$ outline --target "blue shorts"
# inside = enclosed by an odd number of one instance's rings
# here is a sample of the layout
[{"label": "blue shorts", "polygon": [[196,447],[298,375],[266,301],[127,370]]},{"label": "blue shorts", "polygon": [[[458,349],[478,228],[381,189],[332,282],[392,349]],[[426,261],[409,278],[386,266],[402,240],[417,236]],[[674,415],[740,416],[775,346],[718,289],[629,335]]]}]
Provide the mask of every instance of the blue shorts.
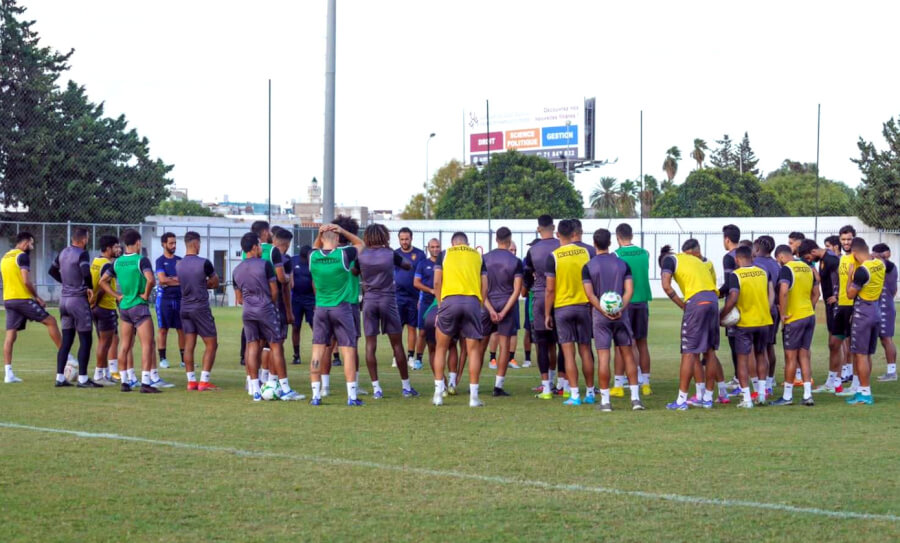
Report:
[{"label": "blue shorts", "polygon": [[427,309],[430,307],[433,300],[428,300],[427,302],[420,300],[417,305],[417,328],[421,330],[425,329],[425,321]]},{"label": "blue shorts", "polygon": [[158,296],[156,300],[156,307],[158,326],[159,329],[182,329],[181,316],[180,318],[181,306],[181,298],[166,298]]},{"label": "blue shorts", "polygon": [[409,298],[398,296],[397,295],[396,300],[400,317],[401,324],[410,326],[417,327],[418,323],[418,300],[414,298]]},{"label": "blue shorts", "polygon": [[304,318],[310,327],[312,327],[315,310],[315,303],[314,299],[310,300],[296,299],[292,299],[291,303],[292,307],[292,311],[294,318],[294,325],[299,327],[302,323],[302,318]]}]

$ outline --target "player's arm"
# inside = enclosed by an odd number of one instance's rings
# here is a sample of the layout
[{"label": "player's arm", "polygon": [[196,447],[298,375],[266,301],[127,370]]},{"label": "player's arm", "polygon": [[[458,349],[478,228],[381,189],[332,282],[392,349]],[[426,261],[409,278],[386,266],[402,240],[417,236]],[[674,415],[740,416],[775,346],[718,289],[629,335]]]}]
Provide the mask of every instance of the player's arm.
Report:
[{"label": "player's arm", "polygon": [[545,309],[544,313],[545,325],[548,329],[553,329],[553,320],[551,314],[553,308],[555,304],[556,294],[555,276],[556,266],[556,260],[554,254],[549,254],[545,263]]},{"label": "player's arm", "polygon": [[413,267],[411,263],[400,255],[394,252],[393,258],[393,262],[395,267],[399,267],[405,271],[413,270]]},{"label": "player's arm", "polygon": [[521,275],[514,276],[513,290],[507,302],[500,313],[500,319],[505,318],[516,304],[518,303],[519,298],[522,288],[522,284],[523,280]]},{"label": "player's arm", "polygon": [[235,303],[238,305],[243,305],[243,297],[242,292],[235,284],[234,291],[235,299]]},{"label": "player's arm", "polygon": [[355,235],[350,233],[338,225],[334,225],[334,230],[340,235],[346,238],[350,243],[354,247],[358,250],[362,250],[365,246],[365,245],[362,239]]},{"label": "player's arm", "polygon": [[[115,275],[113,268],[111,264],[106,264],[101,272],[99,283],[99,286],[103,294],[114,298],[118,304],[124,296],[112,289],[111,282]],[[95,301],[99,304],[100,297]]]},{"label": "player's arm", "polygon": [[271,262],[266,261],[265,266],[265,271],[266,277],[270,290],[270,299],[277,307],[278,298],[281,292],[281,289],[277,274],[277,270]]},{"label": "player's arm", "polygon": [[724,306],[720,314],[721,318],[724,318],[736,305],[738,301],[740,292],[740,285],[736,275],[732,274],[729,278],[729,284],[726,285],[728,292]]},{"label": "player's arm", "polygon": [[837,292],[839,281],[835,281],[834,279],[837,274],[839,264],[839,260],[836,258],[830,258],[827,253],[823,258],[823,267],[822,274],[830,278],[831,280],[831,289],[830,289],[822,294],[828,296],[825,303],[832,304],[837,303],[838,299]]},{"label": "player's arm", "polygon": [[775,302],[776,300],[773,285],[771,282],[767,282],[767,294],[769,306],[770,314],[776,310]]},{"label": "player's arm", "polygon": [[414,278],[413,286],[418,290],[432,295],[434,294],[434,289],[426,286],[421,280],[421,276],[417,274]]},{"label": "player's arm", "polygon": [[606,316],[607,316],[600,303],[598,298],[595,293],[592,280],[590,276],[588,265],[586,263],[582,269],[582,282],[583,288],[591,306]]},{"label": "player's arm", "polygon": [[146,278],[146,283],[144,292],[138,296],[145,301],[149,301],[152,290],[155,286],[156,283],[150,262],[147,258],[142,258],[139,265],[140,270]]},{"label": "player's arm", "polygon": [[80,256],[79,261],[79,268],[81,273],[86,296],[90,304],[93,304],[95,294],[93,288],[89,257],[88,251],[83,251]]},{"label": "player's arm", "polygon": [[58,254],[53,261],[48,271],[48,275],[55,280],[60,283],[62,283],[62,279],[60,269],[59,258]]},{"label": "player's arm", "polygon": [[848,282],[846,290],[847,297],[852,300],[856,298],[860,291],[870,279],[868,271],[864,266],[856,267],[855,265],[851,265],[848,276],[852,279]]},{"label": "player's arm", "polygon": [[813,268],[814,281],[812,290],[811,291],[811,301],[813,309],[815,310],[818,301],[820,297],[820,279],[817,271]]},{"label": "player's arm", "polygon": [[787,313],[787,304],[789,288],[789,284],[787,282],[779,281],[779,292],[778,290],[779,303],[778,305],[782,322],[786,322],[790,317],[791,315]]},{"label": "player's arm", "polygon": [[734,257],[731,255],[726,253],[723,258],[723,284],[719,290],[719,298],[724,298],[728,293],[728,286],[729,280],[737,266]]},{"label": "player's arm", "polygon": [[46,305],[43,299],[39,296],[35,287],[31,280],[29,272],[30,270],[30,257],[25,253],[20,253],[17,257],[17,263],[19,266],[23,283],[36,302],[44,308]]},{"label": "player's arm", "polygon": [[438,256],[434,266],[433,293],[439,306],[442,299],[442,288],[443,274],[442,269],[445,252],[442,251]]},{"label": "player's arm", "polygon": [[683,301],[674,289],[672,285],[672,281],[677,263],[676,259],[672,256],[668,256],[663,259],[661,274],[661,284],[664,291],[667,295],[679,308],[683,310],[685,306]]},{"label": "player's arm", "polygon": [[[488,280],[486,274],[481,274],[481,292],[483,303],[488,304]],[[494,311],[495,316],[497,311]]]},{"label": "player's arm", "polygon": [[624,283],[624,293],[622,298],[623,302],[621,311],[618,313],[620,314],[625,311],[625,310],[629,305],[633,296],[634,290],[634,284],[632,276],[626,276]]}]

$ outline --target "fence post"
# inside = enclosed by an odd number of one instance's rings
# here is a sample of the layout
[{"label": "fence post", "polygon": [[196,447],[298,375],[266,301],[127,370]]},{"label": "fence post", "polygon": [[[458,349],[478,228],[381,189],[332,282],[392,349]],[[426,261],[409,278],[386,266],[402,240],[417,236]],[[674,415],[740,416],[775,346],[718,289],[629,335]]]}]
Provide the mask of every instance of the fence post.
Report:
[{"label": "fence post", "polygon": [[210,230],[210,226],[208,223],[206,227],[207,229],[206,251],[206,256],[207,260],[210,260],[210,249],[211,241]]}]

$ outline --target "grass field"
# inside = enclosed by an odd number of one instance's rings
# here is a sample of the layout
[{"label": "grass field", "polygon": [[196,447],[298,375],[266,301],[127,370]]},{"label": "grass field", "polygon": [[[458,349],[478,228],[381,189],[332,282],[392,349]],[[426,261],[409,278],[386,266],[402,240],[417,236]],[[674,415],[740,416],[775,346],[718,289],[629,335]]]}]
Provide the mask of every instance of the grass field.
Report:
[{"label": "grass field", "polygon": [[[650,313],[653,395],[645,399],[647,412],[630,412],[626,399],[614,399],[615,412],[604,415],[587,406],[572,408],[533,399],[529,389],[538,382],[537,368],[511,371],[506,383],[512,398],[491,399],[492,371],[482,373],[486,409],[468,409],[465,395],[450,399],[440,410],[429,405],[433,379],[428,372],[413,372],[413,383],[423,397],[404,401],[385,338],[378,347],[387,398],[358,409],[346,408],[341,368],[333,370],[332,397],[322,409],[299,402],[251,402],[243,390],[244,373],[238,363],[239,309],[217,309],[220,349],[213,380],[225,389],[216,393],[185,392],[185,376],[177,366],[161,373],[179,386],[159,395],[123,394],[116,390],[53,389],[55,351],[41,326],[30,325],[17,344],[14,368],[25,383],[0,387],[0,541],[90,541],[127,540],[458,541],[544,540],[563,541],[833,540],[898,541],[900,533],[900,383],[874,384],[875,406],[850,408],[839,398],[817,395],[816,406],[738,410],[734,405],[686,412],[667,412],[663,405],[675,397],[679,316],[672,303],[655,302]],[[827,368],[824,323],[817,331],[813,356],[816,381],[822,382]],[[307,364],[289,367],[293,387],[309,395]],[[878,351],[874,375],[884,372],[884,355]],[[309,360],[309,344],[303,343],[304,362]],[[178,353],[171,335],[168,351]],[[371,391],[367,375],[360,382]]]}]

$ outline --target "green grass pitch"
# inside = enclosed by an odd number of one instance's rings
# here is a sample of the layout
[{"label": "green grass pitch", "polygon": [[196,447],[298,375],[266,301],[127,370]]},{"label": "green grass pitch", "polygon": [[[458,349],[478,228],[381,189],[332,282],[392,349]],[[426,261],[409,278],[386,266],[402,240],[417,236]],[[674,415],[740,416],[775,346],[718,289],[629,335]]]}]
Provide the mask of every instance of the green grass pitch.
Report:
[{"label": "green grass pitch", "polygon": [[[510,370],[507,385],[512,398],[490,398],[494,371],[482,372],[483,410],[468,409],[465,394],[449,399],[441,409],[430,406],[432,379],[428,371],[411,372],[421,398],[404,400],[385,337],[379,343],[381,378],[387,398],[359,408],[346,408],[342,369],[333,370],[332,395],[321,409],[299,402],[251,402],[243,389],[244,373],[238,362],[240,310],[215,309],[221,344],[212,380],[224,389],[215,393],[185,392],[174,335],[169,336],[169,353],[176,366],[161,375],[179,386],[159,395],[123,394],[117,390],[54,389],[55,351],[42,326],[30,324],[16,346],[14,369],[25,383],[0,386],[0,541],[251,541],[574,541],[827,540],[900,541],[900,383],[874,384],[875,406],[850,408],[840,398],[816,395],[816,406],[738,410],[733,404],[708,411],[668,412],[663,406],[675,397],[680,315],[669,301],[657,301],[651,308],[652,396],[645,398],[647,412],[630,412],[626,399],[613,399],[615,412],[608,414],[534,399],[530,390],[539,380],[537,369]],[[303,328],[303,365],[288,367],[293,387],[308,395],[309,329]],[[826,333],[821,318],[812,355],[816,381],[821,383],[827,370]],[[884,357],[879,347],[873,375],[884,373]],[[731,377],[728,346],[720,355]],[[372,390],[364,369],[360,385]],[[779,377],[784,357],[778,353]]]}]

